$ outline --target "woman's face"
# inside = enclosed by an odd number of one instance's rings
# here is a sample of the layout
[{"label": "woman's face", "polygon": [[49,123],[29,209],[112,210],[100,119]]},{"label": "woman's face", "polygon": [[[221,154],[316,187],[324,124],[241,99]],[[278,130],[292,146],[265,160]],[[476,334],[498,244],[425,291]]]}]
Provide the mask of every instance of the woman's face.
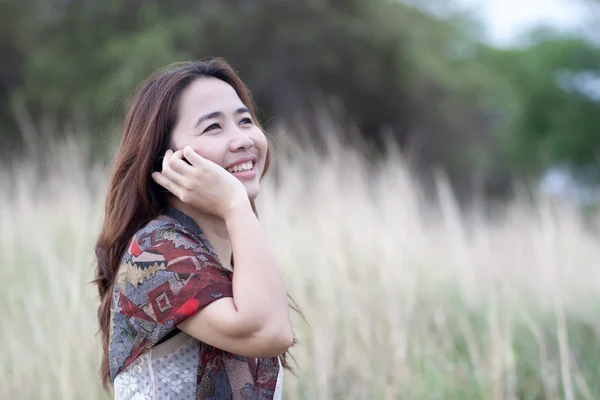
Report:
[{"label": "woman's face", "polygon": [[[188,144],[201,156],[225,168],[242,182],[246,188],[249,198],[254,200],[260,191],[259,180],[263,172],[266,159],[267,147],[267,141],[263,132],[255,123],[250,113],[237,94],[233,87],[219,79],[209,77],[196,79],[184,92],[180,100],[180,109],[177,123],[172,133],[171,144],[173,150],[183,149]],[[252,170],[235,172],[229,167],[248,157],[252,159]],[[246,167],[250,165],[243,162],[236,167],[237,171],[242,166]]]}]

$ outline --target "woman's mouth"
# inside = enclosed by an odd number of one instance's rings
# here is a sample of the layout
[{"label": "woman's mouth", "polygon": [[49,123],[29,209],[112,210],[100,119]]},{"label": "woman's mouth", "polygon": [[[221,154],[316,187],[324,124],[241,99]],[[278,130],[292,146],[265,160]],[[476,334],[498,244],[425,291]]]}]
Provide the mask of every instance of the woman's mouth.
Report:
[{"label": "woman's mouth", "polygon": [[233,167],[226,170],[231,173],[236,177],[241,180],[248,180],[253,179],[256,175],[255,164],[252,160],[247,162]]}]

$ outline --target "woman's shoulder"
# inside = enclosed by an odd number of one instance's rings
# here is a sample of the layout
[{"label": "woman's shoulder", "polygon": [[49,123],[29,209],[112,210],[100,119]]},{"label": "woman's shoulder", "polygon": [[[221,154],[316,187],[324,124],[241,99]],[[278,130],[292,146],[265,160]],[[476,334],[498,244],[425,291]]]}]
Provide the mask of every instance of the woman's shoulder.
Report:
[{"label": "woman's shoulder", "polygon": [[194,239],[190,232],[176,220],[164,214],[160,214],[134,233],[130,245],[134,245],[139,251],[144,251],[156,244],[158,242],[175,239],[181,237],[189,237],[190,239]]},{"label": "woman's shoulder", "polygon": [[172,273],[183,264],[193,266],[198,270],[202,267],[213,267],[220,270],[222,267],[216,254],[211,244],[196,223],[180,211],[173,209],[167,209],[134,233],[122,257],[119,270],[120,279],[124,279],[129,275],[137,276],[139,271],[158,269],[165,270],[170,269]]},{"label": "woman's shoulder", "polygon": [[[178,210],[169,207],[150,221],[132,235],[125,257],[138,255],[146,251],[151,250],[156,253],[159,247],[166,249],[171,247],[180,248],[198,253],[202,253],[206,252],[210,253],[214,252],[206,237],[196,223],[189,217]],[[159,246],[167,243],[171,246]]]},{"label": "woman's shoulder", "polygon": [[183,234],[191,233],[189,228],[182,224],[180,220],[172,215],[167,211],[163,211],[158,215],[148,222],[141,228],[136,231],[134,235],[135,238],[145,237],[146,236],[154,233],[175,232],[180,232]]}]

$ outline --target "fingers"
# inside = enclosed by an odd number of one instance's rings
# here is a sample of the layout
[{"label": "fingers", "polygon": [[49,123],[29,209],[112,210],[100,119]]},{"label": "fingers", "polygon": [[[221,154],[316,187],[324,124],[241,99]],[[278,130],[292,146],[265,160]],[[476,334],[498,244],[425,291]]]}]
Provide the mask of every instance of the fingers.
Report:
[{"label": "fingers", "polygon": [[172,165],[172,159],[174,154],[171,150],[167,150],[163,159],[162,166],[162,174],[177,185],[184,186],[185,182],[185,179],[183,175],[175,170]]},{"label": "fingers", "polygon": [[183,160],[184,155],[182,148],[173,153],[168,162],[172,169],[180,174],[184,176],[192,174],[194,171],[194,167],[189,164]]},{"label": "fingers", "polygon": [[205,159],[195,152],[191,146],[185,146],[183,150],[183,155],[192,165],[193,166],[197,168],[201,166]]},{"label": "fingers", "polygon": [[177,185],[163,174],[159,172],[153,172],[151,176],[155,182],[173,194],[181,199],[182,193],[182,188]]}]

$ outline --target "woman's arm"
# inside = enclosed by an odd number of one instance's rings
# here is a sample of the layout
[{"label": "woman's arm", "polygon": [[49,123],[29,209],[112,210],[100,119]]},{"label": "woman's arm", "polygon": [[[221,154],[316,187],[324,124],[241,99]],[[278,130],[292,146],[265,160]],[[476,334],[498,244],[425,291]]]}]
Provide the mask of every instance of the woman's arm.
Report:
[{"label": "woman's arm", "polygon": [[249,200],[231,208],[225,217],[235,260],[235,271],[233,275],[233,298],[223,298],[210,304],[178,326],[181,330],[203,342],[231,353],[249,357],[271,357],[279,355],[286,351],[293,343],[293,335],[289,315],[289,311],[283,277],[268,243],[265,233],[253,212]]}]

